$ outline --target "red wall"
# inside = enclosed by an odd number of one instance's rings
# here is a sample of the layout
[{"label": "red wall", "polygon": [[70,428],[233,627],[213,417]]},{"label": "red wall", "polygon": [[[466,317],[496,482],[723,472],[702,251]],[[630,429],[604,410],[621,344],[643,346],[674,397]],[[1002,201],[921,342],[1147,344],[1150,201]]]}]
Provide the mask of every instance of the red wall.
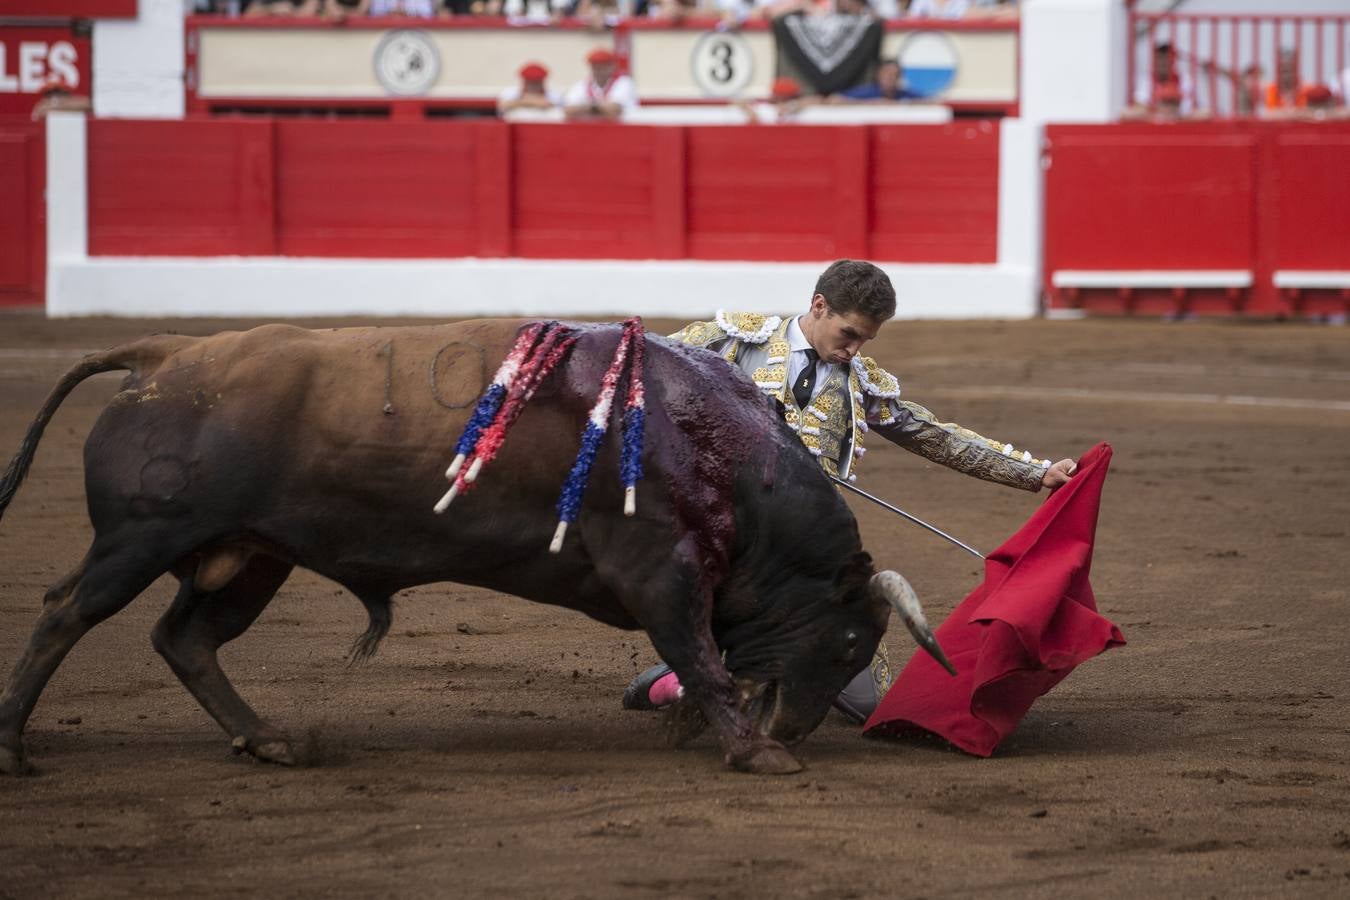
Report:
[{"label": "red wall", "polygon": [[45,159],[42,127],[25,119],[0,119],[0,306],[41,303],[45,281],[45,209],[43,201],[45,182]]},{"label": "red wall", "polygon": [[996,261],[998,132],[994,123],[929,126],[821,127],[642,127],[611,125],[509,125],[492,120],[403,122],[214,119],[162,122],[93,119],[89,125],[89,247],[95,255],[274,255],[397,257],[515,256],[545,258],[816,260],[845,256],[924,262],[992,262]]},{"label": "red wall", "polygon": [[[1298,297],[1276,291],[1271,280],[1276,269],[1350,271],[1350,122],[1214,122],[1048,127],[1046,132],[1045,255],[1046,284],[1057,270],[1156,270],[1231,269],[1252,271],[1253,289],[1207,297],[1215,310],[1279,315],[1297,309]],[[1149,302],[1171,305],[1181,298],[1169,290],[1164,297],[1110,291],[1072,293],[1050,289],[1051,306],[1127,310]]]}]

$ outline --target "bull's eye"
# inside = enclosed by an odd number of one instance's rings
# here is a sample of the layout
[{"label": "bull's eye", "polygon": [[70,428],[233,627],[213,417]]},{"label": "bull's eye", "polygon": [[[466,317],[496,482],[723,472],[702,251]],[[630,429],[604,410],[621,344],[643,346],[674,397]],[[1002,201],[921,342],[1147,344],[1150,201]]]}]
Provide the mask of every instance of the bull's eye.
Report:
[{"label": "bull's eye", "polygon": [[859,637],[857,633],[853,631],[849,631],[846,635],[846,643],[848,650],[855,650],[859,641]]}]

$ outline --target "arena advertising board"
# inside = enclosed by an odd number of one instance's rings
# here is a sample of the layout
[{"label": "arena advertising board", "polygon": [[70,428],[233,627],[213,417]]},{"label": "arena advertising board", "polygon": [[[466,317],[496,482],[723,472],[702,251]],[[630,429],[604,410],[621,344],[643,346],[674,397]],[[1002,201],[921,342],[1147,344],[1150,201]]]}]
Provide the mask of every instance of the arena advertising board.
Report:
[{"label": "arena advertising board", "polygon": [[[374,21],[337,28],[318,22],[257,25],[246,20],[221,20],[202,17],[189,20],[189,109],[209,101],[354,101],[411,100],[489,103],[518,80],[517,69],[526,62],[539,62],[549,69],[548,87],[561,91],[586,76],[585,55],[598,46],[614,49],[624,56],[644,103],[715,103],[766,96],[780,66],[773,32],[762,26],[726,31],[709,24],[625,23],[609,34],[578,27],[513,27],[482,22],[471,27],[450,20],[419,22],[415,30]],[[899,59],[915,92],[936,102],[1001,109],[1017,103],[1017,30],[1003,27],[918,29],[887,26],[881,42],[881,55]]]},{"label": "arena advertising board", "polygon": [[138,13],[138,0],[0,0],[0,17],[57,19],[64,18],[136,18]]},{"label": "arena advertising board", "polygon": [[2,27],[0,31],[0,115],[29,115],[48,82],[58,80],[74,94],[89,96],[92,68],[91,40],[87,37],[76,37],[70,28],[54,27]]}]

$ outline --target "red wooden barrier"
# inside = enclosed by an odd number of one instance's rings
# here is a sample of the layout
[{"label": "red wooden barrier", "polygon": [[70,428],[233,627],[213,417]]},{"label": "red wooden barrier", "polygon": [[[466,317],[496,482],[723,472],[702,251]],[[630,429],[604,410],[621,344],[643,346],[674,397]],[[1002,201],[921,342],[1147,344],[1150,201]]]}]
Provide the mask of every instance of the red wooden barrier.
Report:
[{"label": "red wooden barrier", "polygon": [[1274,201],[1264,211],[1275,224],[1274,261],[1279,269],[1350,270],[1350,143],[1350,122],[1331,128],[1314,125],[1268,132],[1269,143],[1266,153],[1277,179]]},{"label": "red wooden barrier", "polygon": [[897,126],[871,128],[871,161],[875,176],[869,200],[871,244],[868,252],[872,258],[912,262],[982,263],[997,259],[999,134],[996,122],[957,123],[923,130]]},{"label": "red wooden barrier", "polygon": [[463,256],[552,258],[818,260],[849,256],[936,262],[996,261],[998,136],[996,124],[862,127],[643,127],[612,125],[508,125],[495,121],[368,122],[213,119],[176,122],[90,121],[90,253],[112,255],[293,255],[339,257],[454,257]]},{"label": "red wooden barrier", "polygon": [[500,184],[508,162],[477,153],[481,137],[501,130],[486,122],[483,127],[461,127],[453,123],[382,123],[282,121],[276,122],[275,167],[277,252],[285,256],[430,257],[479,255],[492,229],[481,227],[478,185]]},{"label": "red wooden barrier", "polygon": [[26,119],[0,120],[0,268],[0,306],[41,303],[45,281],[45,218],[42,200],[45,186],[45,158],[42,126]]},{"label": "red wooden barrier", "polygon": [[96,255],[267,255],[276,252],[271,121],[143,121],[91,119],[88,124],[89,200],[88,204],[89,252]]},{"label": "red wooden barrier", "polygon": [[[1045,275],[1050,307],[1142,312],[1239,311],[1261,315],[1283,315],[1299,308],[1291,293],[1276,291],[1275,273],[1292,271],[1350,272],[1350,186],[1343,174],[1350,143],[1350,122],[1241,122],[1048,126],[1046,132]],[[1215,270],[1249,275],[1250,288],[1221,287],[1222,278],[1206,278]],[[1116,280],[1096,287],[1065,286],[1085,272]],[[1141,287],[1141,278],[1155,282]]]}]

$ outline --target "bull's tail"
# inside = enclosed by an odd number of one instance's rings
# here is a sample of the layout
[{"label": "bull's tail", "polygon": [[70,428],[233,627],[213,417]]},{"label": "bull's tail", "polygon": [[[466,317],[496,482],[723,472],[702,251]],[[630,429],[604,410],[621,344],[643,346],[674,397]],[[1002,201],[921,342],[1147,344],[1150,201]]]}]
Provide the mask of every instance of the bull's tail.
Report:
[{"label": "bull's tail", "polygon": [[357,594],[368,613],[369,620],[367,630],[355,640],[348,654],[348,666],[365,662],[373,656],[383,638],[387,635],[392,623],[392,600],[387,596],[368,596]]},{"label": "bull's tail", "polygon": [[76,386],[90,376],[110,371],[130,370],[135,373],[161,361],[194,338],[164,335],[155,336],[86,356],[65,374],[48,395],[43,406],[29,428],[17,452],[0,478],[0,519],[13,499],[26,476],[46,427],[63,401]]}]

